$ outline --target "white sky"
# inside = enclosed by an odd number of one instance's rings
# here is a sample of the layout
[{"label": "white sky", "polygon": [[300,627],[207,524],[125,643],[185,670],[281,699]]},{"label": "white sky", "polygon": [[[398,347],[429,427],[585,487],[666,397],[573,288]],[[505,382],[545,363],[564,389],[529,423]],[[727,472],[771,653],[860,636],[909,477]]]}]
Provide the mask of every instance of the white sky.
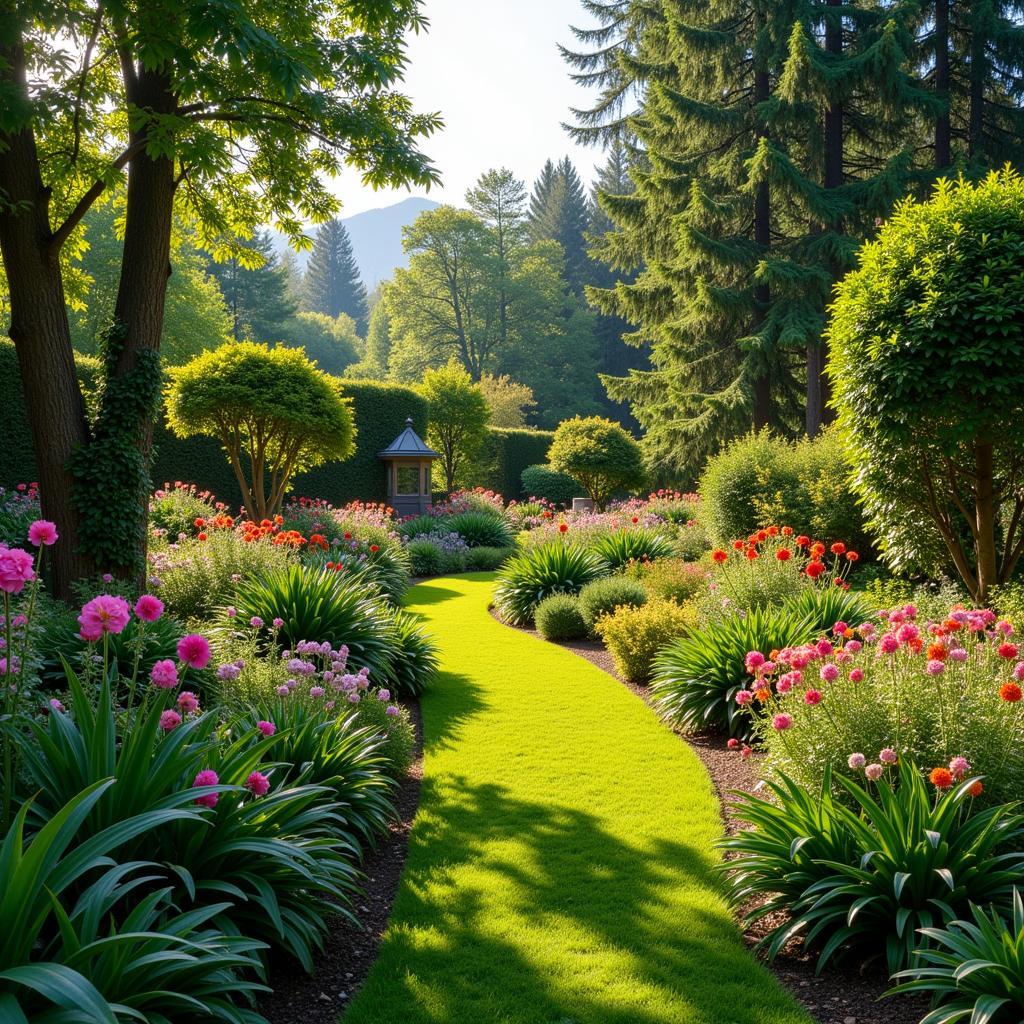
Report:
[{"label": "white sky", "polygon": [[461,204],[466,190],[487,168],[506,166],[531,186],[545,159],[570,155],[584,181],[590,183],[594,165],[602,162],[601,150],[576,146],[560,125],[571,120],[569,107],[587,105],[588,95],[571,81],[555,44],[572,44],[569,24],[590,24],[577,0],[425,0],[422,8],[431,23],[427,32],[411,39],[404,91],[412,97],[417,111],[440,111],[446,126],[423,145],[443,176],[443,186],[429,190],[375,190],[363,186],[357,173],[347,170],[337,179],[335,191],[344,204],[341,217],[400,201],[410,195],[425,195],[437,201]]}]

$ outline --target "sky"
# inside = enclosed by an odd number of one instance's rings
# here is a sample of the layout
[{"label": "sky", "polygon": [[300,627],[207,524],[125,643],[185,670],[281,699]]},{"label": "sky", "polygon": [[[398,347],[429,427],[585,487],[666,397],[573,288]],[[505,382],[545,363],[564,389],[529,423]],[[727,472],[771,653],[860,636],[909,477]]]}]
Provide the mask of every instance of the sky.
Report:
[{"label": "sky", "polygon": [[375,191],[363,185],[357,172],[347,170],[335,181],[334,190],[344,204],[341,217],[392,204],[412,195],[426,196],[439,202],[462,204],[466,189],[488,168],[506,166],[530,186],[546,159],[570,155],[585,183],[592,179],[594,165],[603,161],[599,150],[576,145],[560,125],[571,119],[570,106],[586,106],[589,94],[571,81],[556,44],[572,44],[570,24],[589,25],[578,0],[424,0],[422,8],[430,23],[428,32],[410,38],[408,67],[403,88],[419,111],[439,111],[446,125],[422,145],[444,178],[441,188]]}]

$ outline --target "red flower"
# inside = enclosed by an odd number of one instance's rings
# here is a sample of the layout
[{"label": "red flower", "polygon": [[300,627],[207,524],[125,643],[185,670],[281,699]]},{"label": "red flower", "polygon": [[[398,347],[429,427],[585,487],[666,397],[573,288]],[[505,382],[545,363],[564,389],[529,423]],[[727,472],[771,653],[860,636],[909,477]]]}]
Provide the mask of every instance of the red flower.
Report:
[{"label": "red flower", "polygon": [[343,535],[343,539],[346,540],[351,540],[352,536],[351,532],[346,531]]},{"label": "red flower", "polygon": [[814,560],[809,562],[804,571],[812,579],[816,579],[824,572],[825,568],[823,564],[820,561]]},{"label": "red flower", "polygon": [[769,535],[767,531],[762,529],[756,533],[756,539],[760,544],[767,540]]},{"label": "red flower", "polygon": [[746,549],[746,558],[751,561],[758,559],[758,553],[757,548],[751,547]]},{"label": "red flower", "polygon": [[712,552],[711,557],[713,561],[718,564],[721,564],[727,561],[729,555],[723,550],[717,549]]},{"label": "red flower", "polygon": [[932,770],[929,775],[929,780],[937,789],[942,790],[949,789],[953,782],[953,778],[951,773],[947,768],[941,767],[937,767]]},{"label": "red flower", "polygon": [[204,532],[200,532],[198,535],[198,540],[201,541],[206,541],[207,539],[207,534]]},{"label": "red flower", "polygon": [[370,547],[370,552],[375,553],[379,551],[379,546],[375,544],[371,544]]},{"label": "red flower", "polygon": [[844,553],[846,549],[845,543],[838,541],[830,545],[830,550],[833,554],[840,555]]},{"label": "red flower", "polygon": [[773,537],[777,536],[779,533],[779,527],[774,525],[767,527],[767,532],[768,536]]},{"label": "red flower", "polygon": [[789,537],[793,535],[794,531],[792,527],[786,525],[781,528],[781,534],[785,537]]},{"label": "red flower", "polygon": [[1016,659],[1019,652],[1019,648],[1017,644],[1008,642],[1004,642],[996,649],[1000,657],[1010,660]]},{"label": "red flower", "polygon": [[810,552],[812,556],[816,558],[819,557],[825,553],[825,545],[819,542],[816,542],[811,545]]},{"label": "red flower", "polygon": [[859,561],[859,556],[858,552],[852,550],[846,552],[846,557],[847,561],[853,563]]},{"label": "red flower", "polygon": [[789,549],[784,547],[777,550],[775,557],[781,562],[787,562],[791,557],[791,553]]},{"label": "red flower", "polygon": [[632,524],[636,524],[640,521],[639,520],[637,516],[633,516],[631,520]]},{"label": "red flower", "polygon": [[795,543],[797,547],[802,548],[807,547],[810,543],[810,538],[805,535],[800,535],[796,537]]},{"label": "red flower", "polygon": [[569,528],[567,523],[563,522],[558,526],[559,532],[563,534],[567,532]]},{"label": "red flower", "polygon": [[194,526],[199,529],[205,526],[205,520],[200,517],[194,520]]},{"label": "red flower", "polygon": [[744,542],[741,540],[734,540],[732,544],[734,550],[739,551],[743,550],[744,546]]},{"label": "red flower", "polygon": [[1020,702],[1024,693],[1018,684],[1014,682],[1007,682],[1002,685],[999,692],[1002,700],[1009,703],[1015,703]]}]

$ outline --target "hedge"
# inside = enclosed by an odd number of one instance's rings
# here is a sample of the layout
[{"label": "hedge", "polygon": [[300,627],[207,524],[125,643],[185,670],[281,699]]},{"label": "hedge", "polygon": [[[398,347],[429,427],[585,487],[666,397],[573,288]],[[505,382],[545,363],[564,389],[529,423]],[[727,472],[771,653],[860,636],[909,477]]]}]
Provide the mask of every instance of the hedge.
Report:
[{"label": "hedge", "polygon": [[554,437],[554,432],[516,428],[493,428],[488,428],[482,461],[484,467],[482,485],[494,490],[508,499],[523,497],[522,473],[527,467],[546,462],[547,454]]},{"label": "hedge", "polygon": [[[352,398],[357,434],[355,455],[347,461],[331,463],[295,478],[293,492],[327,499],[338,505],[356,499],[379,502],[387,497],[384,464],[376,457],[404,428],[406,418],[412,416],[415,428],[423,437],[427,430],[428,402],[408,387],[384,382],[344,380],[344,392]],[[233,507],[241,501],[238,486],[227,460],[216,439],[201,436],[182,440],[175,437],[162,422],[154,429],[154,457],[152,477],[155,486],[179,480],[206,488]],[[0,486],[9,487],[17,483],[35,479],[35,465],[14,345],[0,339],[0,406],[4,411],[4,443],[0,448]],[[91,357],[79,357],[80,377],[88,381],[96,363]]]}]

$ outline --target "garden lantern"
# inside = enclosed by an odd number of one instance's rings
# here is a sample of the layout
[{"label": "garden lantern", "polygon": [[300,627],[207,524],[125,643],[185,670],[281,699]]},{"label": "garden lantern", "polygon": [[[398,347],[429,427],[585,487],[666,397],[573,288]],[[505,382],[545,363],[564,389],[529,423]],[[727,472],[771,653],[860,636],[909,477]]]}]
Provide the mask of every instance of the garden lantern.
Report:
[{"label": "garden lantern", "polygon": [[425,513],[432,502],[431,463],[440,457],[439,453],[427,446],[413,429],[413,419],[409,417],[403,430],[388,447],[377,453],[385,463],[387,475],[387,501],[399,517],[419,515]]}]

